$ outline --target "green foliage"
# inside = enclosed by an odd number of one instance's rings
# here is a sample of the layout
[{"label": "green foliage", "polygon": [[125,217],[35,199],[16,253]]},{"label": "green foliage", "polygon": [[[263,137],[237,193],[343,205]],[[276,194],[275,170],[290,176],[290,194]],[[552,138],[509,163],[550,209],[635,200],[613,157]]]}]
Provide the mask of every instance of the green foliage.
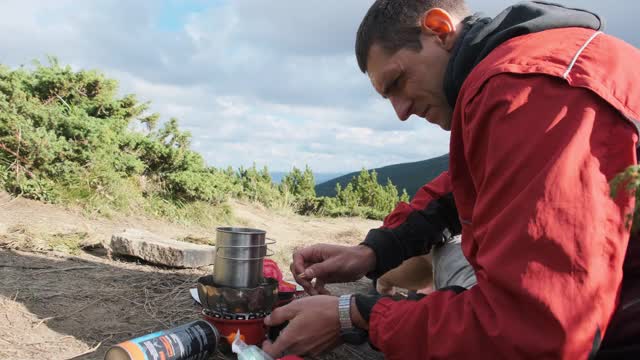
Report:
[{"label": "green foliage", "polygon": [[292,171],[284,177],[281,183],[281,187],[284,191],[288,191],[297,198],[313,198],[316,196],[315,189],[315,180],[311,169],[307,165],[303,171],[295,167],[293,167]]},{"label": "green foliage", "polygon": [[400,197],[400,202],[407,202],[407,204],[410,200],[410,197],[406,189],[403,189],[403,191]]},{"label": "green foliage", "polygon": [[169,192],[180,199],[190,201],[203,201],[213,203],[221,203],[227,200],[228,196],[235,191],[236,187],[233,182],[233,179],[222,173],[212,170],[208,171],[201,171],[197,172],[191,171],[183,171],[167,174],[167,181]]},{"label": "green foliage", "polygon": [[70,66],[61,66],[55,58],[50,58],[47,66],[36,62],[32,68],[11,69],[0,65],[0,186],[12,193],[43,201],[81,205],[92,213],[108,216],[118,213],[134,213],[142,211],[148,214],[187,223],[192,222],[208,225],[230,220],[231,212],[225,201],[230,198],[245,199],[272,208],[291,209],[302,214],[363,216],[380,220],[401,200],[408,201],[406,190],[400,198],[397,189],[389,179],[386,185],[378,184],[377,173],[364,170],[343,188],[338,184],[335,198],[316,197],[314,174],[308,166],[303,170],[294,167],[279,185],[274,184],[267,168],[258,169],[255,165],[237,170],[208,167],[201,155],[191,150],[191,133],[180,129],[177,119],[172,118],[161,124],[159,114],[149,113],[149,104],[138,101],[134,95],[119,96],[117,82],[94,70],[73,71]]},{"label": "green foliage", "polygon": [[277,207],[282,205],[279,188],[274,184],[267,168],[257,169],[255,164],[251,167],[246,169],[242,167],[238,170],[237,174],[238,180],[242,190],[238,197],[244,199],[263,204],[267,207]]},{"label": "green foliage", "polygon": [[284,198],[285,199],[290,199],[290,205],[299,213],[305,215],[311,214],[317,212],[317,205],[315,189],[315,179],[312,171],[307,165],[303,171],[295,167],[293,167],[292,171],[283,178],[280,187],[280,191]]},{"label": "green foliage", "polygon": [[[1,162],[7,166],[9,171],[5,176],[5,187],[10,191],[41,200],[56,201],[60,196],[63,188],[92,172],[101,172],[101,168],[112,168],[121,177],[142,167],[125,152],[122,156],[114,157],[120,150],[120,134],[125,133],[130,122],[147,109],[146,104],[138,104],[133,96],[116,98],[117,83],[93,71],[74,72],[68,67],[60,67],[53,58],[49,67],[36,63],[35,71],[0,69],[0,134]],[[95,177],[89,187],[99,188],[116,175]]]},{"label": "green foliage", "polygon": [[78,203],[93,212],[109,215],[113,212],[134,211],[141,209],[180,220],[191,204],[218,206],[234,192],[238,191],[228,172],[206,167],[203,157],[190,149],[191,134],[179,128],[177,119],[173,118],[158,127],[160,115],[148,113],[149,104],[139,102],[134,95],[117,96],[118,83],[95,71],[74,71],[68,66],[64,67],[51,57],[49,67],[36,62],[31,70],[0,67],[0,183],[7,191],[27,197],[50,202]]},{"label": "green foliage", "polygon": [[611,197],[616,198],[619,194],[620,190],[626,191],[630,194],[635,197],[635,204],[633,212],[626,215],[627,219],[627,226],[631,227],[632,233],[637,233],[640,228],[640,191],[637,190],[640,189],[640,165],[634,165],[629,167],[623,172],[617,175],[611,182]]},{"label": "green foliage", "polygon": [[46,237],[45,236],[46,242],[51,250],[70,254],[75,255],[79,254],[83,244],[89,234],[82,232],[76,232],[74,233],[63,233],[53,234]]},{"label": "green foliage", "polygon": [[332,216],[359,216],[374,219],[383,219],[396,205],[400,201],[408,201],[409,197],[405,189],[400,197],[397,190],[391,180],[387,178],[387,184],[384,186],[378,183],[377,174],[375,170],[370,172],[363,168],[359,174],[356,176],[344,188],[337,182],[335,191],[337,195],[333,198],[327,197],[321,198],[317,206],[317,212],[326,214]]}]

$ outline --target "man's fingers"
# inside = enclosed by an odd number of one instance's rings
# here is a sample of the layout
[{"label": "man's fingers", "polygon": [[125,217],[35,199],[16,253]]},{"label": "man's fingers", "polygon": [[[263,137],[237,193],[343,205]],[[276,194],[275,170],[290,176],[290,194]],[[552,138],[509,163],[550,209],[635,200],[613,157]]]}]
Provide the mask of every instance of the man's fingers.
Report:
[{"label": "man's fingers", "polygon": [[295,281],[300,285],[308,292],[312,287],[311,281],[300,277],[299,278],[299,274],[296,269],[294,263],[290,264],[290,269],[293,275]]},{"label": "man's fingers", "polygon": [[268,340],[264,341],[262,345],[262,350],[268,354],[275,359],[283,356],[288,354],[292,354],[292,349],[295,345],[296,339],[296,331],[290,331],[289,325],[280,332],[280,333],[275,342],[272,342]]},{"label": "man's fingers", "polygon": [[291,267],[292,272],[294,276],[296,276],[304,272],[305,268],[305,258],[304,253],[305,255],[305,249],[302,249],[295,251],[293,255],[293,261]]},{"label": "man's fingers", "polygon": [[[290,267],[295,280],[299,284],[304,288],[307,293],[311,295],[326,294],[331,294],[323,285],[330,281],[333,274],[336,270],[340,268],[336,263],[336,258],[331,256],[327,257],[326,249],[328,245],[314,245],[296,251],[293,256],[293,262]],[[312,283],[315,278],[315,285]]]},{"label": "man's fingers", "polygon": [[306,250],[309,248],[305,248],[296,251],[293,255],[293,261],[290,267],[293,276],[295,281],[303,287],[306,293],[310,295],[317,295],[317,291],[313,287],[311,282],[312,278],[307,278],[303,275],[305,270],[305,262],[306,264],[305,256],[311,256],[312,251]]},{"label": "man's fingers", "polygon": [[331,272],[331,270],[337,268],[333,263],[332,259],[329,260],[311,265],[305,269],[304,273],[300,275],[305,279],[311,280],[315,278],[316,279],[321,279],[326,282]]},{"label": "man's fingers", "polygon": [[270,340],[264,341],[262,345],[262,350],[269,354],[272,358],[276,359],[281,357],[287,353],[289,345],[291,347],[290,339],[280,335],[273,344]]},{"label": "man's fingers", "polygon": [[[297,283],[302,286],[307,294],[312,295],[316,295],[317,293],[314,288],[313,285],[310,280],[308,280],[301,278],[297,275],[294,275],[294,278]],[[292,273],[296,274],[295,273],[293,269],[293,264],[291,264]]]},{"label": "man's fingers", "polygon": [[306,293],[309,295],[314,296],[319,294],[315,287],[311,286],[307,288],[305,288]]},{"label": "man's fingers", "polygon": [[[293,263],[295,272],[294,275],[298,275],[304,273],[306,269],[308,264],[322,263],[325,259],[324,254],[324,249],[326,245],[319,244],[310,246],[300,249],[296,250],[293,255]],[[312,280],[309,277],[308,280]]]},{"label": "man's fingers", "polygon": [[330,291],[328,291],[325,287],[325,283],[323,280],[317,279],[314,285],[314,289],[316,290],[318,294],[327,295],[331,295]]},{"label": "man's fingers", "polygon": [[[321,276],[315,276],[319,271],[315,269],[322,269],[327,265],[324,263],[319,264],[315,264],[306,269],[304,273],[299,275],[299,276],[305,284],[299,283],[304,287],[306,292],[310,295],[327,294],[331,294],[323,287],[326,282]],[[322,270],[320,270],[320,274],[322,274]],[[311,281],[315,278],[315,282]]]},{"label": "man's fingers", "polygon": [[297,312],[295,303],[291,303],[287,305],[274,309],[271,314],[264,319],[264,324],[271,327],[279,325],[294,318]]}]

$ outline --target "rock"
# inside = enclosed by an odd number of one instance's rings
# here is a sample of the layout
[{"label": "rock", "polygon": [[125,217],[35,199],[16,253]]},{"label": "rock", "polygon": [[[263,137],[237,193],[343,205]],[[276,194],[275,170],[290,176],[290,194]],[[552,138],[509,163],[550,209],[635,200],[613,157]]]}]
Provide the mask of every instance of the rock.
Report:
[{"label": "rock", "polygon": [[210,265],[214,263],[215,255],[215,247],[211,246],[194,244],[165,238],[144,230],[134,229],[127,229],[120,233],[113,234],[110,243],[110,250],[113,254],[133,256],[152,263],[173,267],[186,268],[195,268]]}]

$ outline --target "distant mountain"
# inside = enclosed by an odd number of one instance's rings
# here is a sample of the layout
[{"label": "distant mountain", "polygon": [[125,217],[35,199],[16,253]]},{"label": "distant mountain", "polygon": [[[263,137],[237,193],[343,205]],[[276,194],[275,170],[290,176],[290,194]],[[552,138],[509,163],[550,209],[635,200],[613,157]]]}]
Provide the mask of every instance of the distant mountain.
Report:
[{"label": "distant mountain", "polygon": [[340,172],[342,173],[314,173],[314,177],[316,184],[324,183],[325,182],[336,178],[339,177],[345,173]]},{"label": "distant mountain", "polygon": [[[314,177],[316,184],[319,184],[338,177],[344,174],[344,173],[314,173]],[[289,172],[270,172],[271,177],[273,182],[277,184],[280,184],[282,180]]]},{"label": "distant mountain", "polygon": [[[436,177],[442,172],[448,169],[449,161],[449,155],[447,154],[442,156],[423,161],[408,163],[397,164],[374,169],[377,173],[378,182],[384,185],[387,183],[387,178],[390,178],[393,183],[398,189],[400,193],[404,187],[412,198],[419,188]],[[358,175],[360,171],[358,171],[321,183],[317,181],[316,192],[317,196],[335,196],[335,188],[337,183],[340,183],[343,188],[352,180],[352,178]]]}]

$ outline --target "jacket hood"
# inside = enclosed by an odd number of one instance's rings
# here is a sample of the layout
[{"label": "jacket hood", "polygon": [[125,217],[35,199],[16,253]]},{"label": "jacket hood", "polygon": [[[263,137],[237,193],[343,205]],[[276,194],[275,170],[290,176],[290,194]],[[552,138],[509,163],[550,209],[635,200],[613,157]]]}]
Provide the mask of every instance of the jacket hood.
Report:
[{"label": "jacket hood", "polygon": [[596,30],[602,30],[604,26],[602,19],[594,13],[585,10],[568,8],[558,4],[539,1],[527,1],[509,7],[494,18],[484,17],[479,13],[470,16],[463,20],[463,30],[453,49],[451,58],[448,64],[444,80],[444,91],[450,105],[454,108],[461,87],[467,77],[474,67],[487,56],[494,49],[509,39],[519,36],[553,29],[571,27],[581,27]]}]

